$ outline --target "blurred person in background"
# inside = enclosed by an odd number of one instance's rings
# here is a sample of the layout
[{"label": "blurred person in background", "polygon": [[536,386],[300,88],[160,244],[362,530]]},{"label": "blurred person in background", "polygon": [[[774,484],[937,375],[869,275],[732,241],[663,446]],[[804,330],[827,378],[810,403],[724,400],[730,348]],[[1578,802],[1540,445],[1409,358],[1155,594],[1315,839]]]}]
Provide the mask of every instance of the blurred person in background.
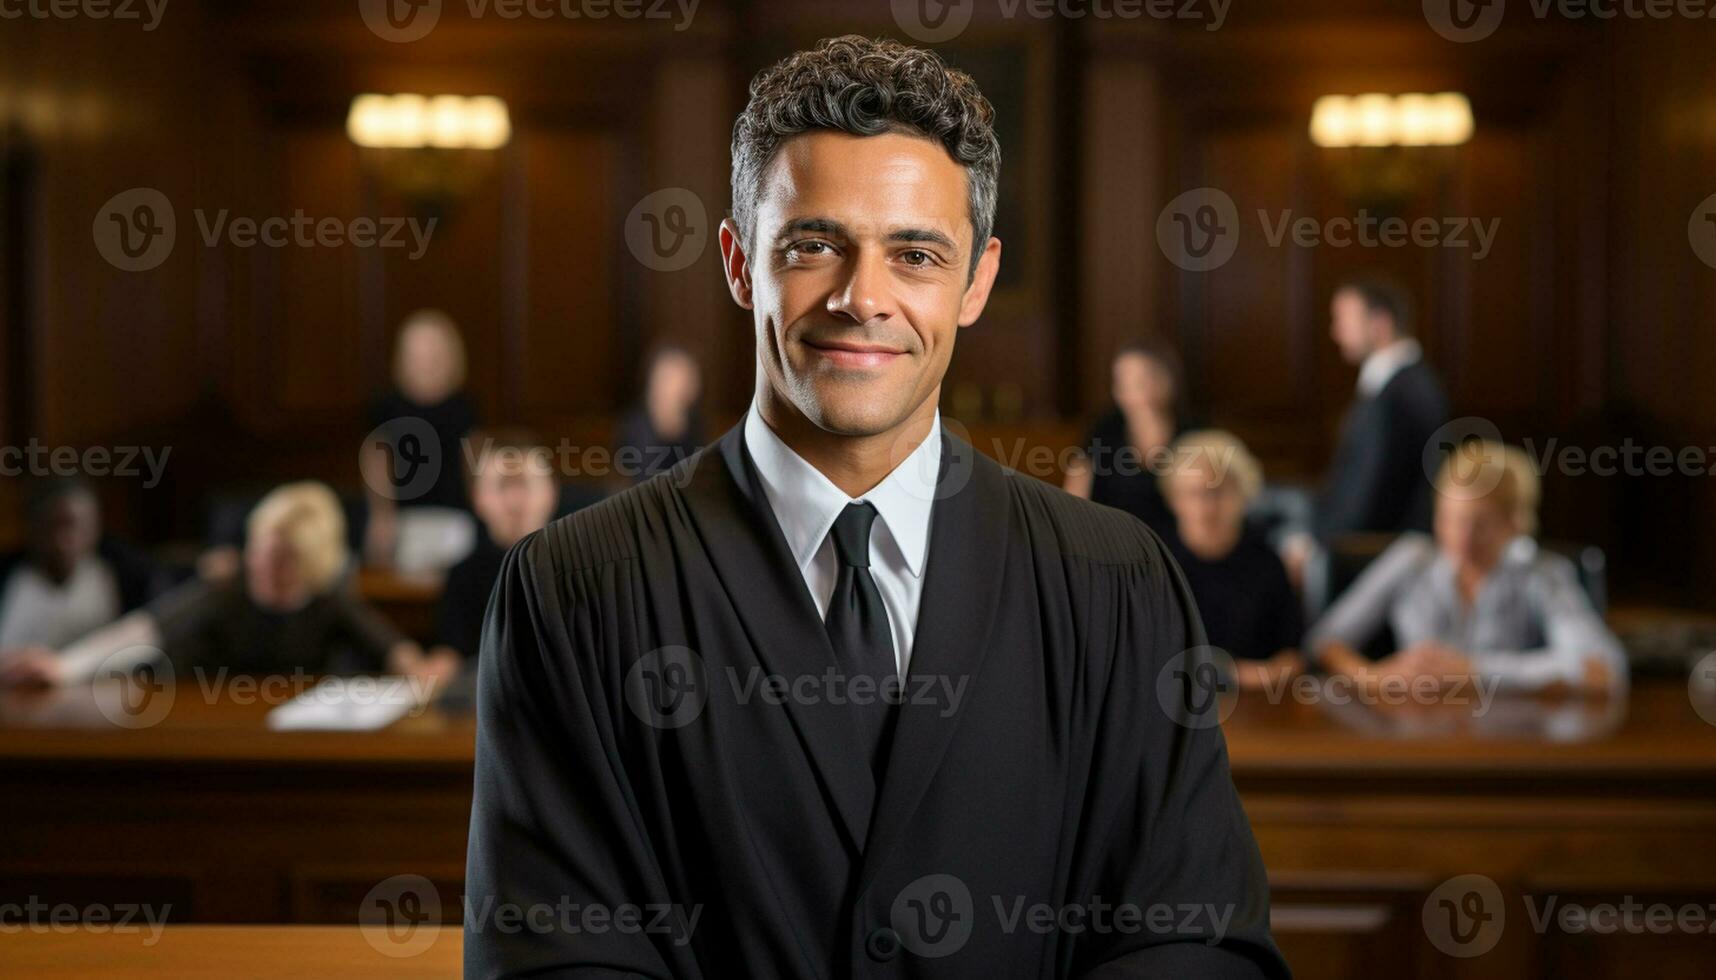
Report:
[{"label": "blurred person in background", "polygon": [[477,459],[470,481],[471,501],[483,528],[473,552],[448,572],[438,610],[435,655],[454,655],[461,662],[472,666],[479,651],[484,614],[507,550],[528,535],[543,528],[554,517],[560,496],[549,450],[536,439],[524,433],[498,433],[492,436],[481,434],[472,437]]},{"label": "blurred person in background", "polygon": [[1346,411],[1332,463],[1321,490],[1307,504],[1298,505],[1290,530],[1280,536],[1280,550],[1292,580],[1321,598],[1328,572],[1317,559],[1331,540],[1341,535],[1431,530],[1432,492],[1425,478],[1423,458],[1427,443],[1450,416],[1449,402],[1438,376],[1425,361],[1420,343],[1413,337],[1413,304],[1404,289],[1386,277],[1369,276],[1347,279],[1335,288],[1330,305],[1330,335],[1345,361],[1359,368],[1355,399]]},{"label": "blurred person in background", "polygon": [[343,515],[336,495],[321,483],[301,482],[280,487],[266,496],[250,515],[240,572],[227,582],[193,581],[158,598],[150,605],[55,652],[37,650],[9,660],[0,669],[0,681],[10,684],[53,684],[89,681],[102,666],[115,667],[115,655],[129,657],[122,666],[129,668],[163,653],[177,672],[224,669],[241,674],[389,672],[429,677],[443,677],[454,664],[431,658],[343,587],[350,562]]},{"label": "blurred person in background", "polygon": [[454,321],[440,310],[424,309],[410,315],[401,328],[394,351],[393,388],[372,405],[368,422],[373,429],[405,420],[419,419],[433,435],[433,445],[415,447],[417,454],[436,460],[440,470],[429,485],[398,499],[376,488],[394,485],[393,471],[402,461],[391,458],[391,452],[405,452],[404,446],[387,447],[377,439],[364,447],[361,462],[368,491],[368,514],[363,536],[363,561],[376,567],[397,567],[407,572],[441,571],[467,554],[476,539],[463,473],[463,442],[479,422],[476,407],[464,389],[467,368],[465,344]]},{"label": "blurred person in background", "polygon": [[667,469],[699,449],[706,441],[700,409],[701,371],[697,360],[684,348],[672,344],[659,347],[646,362],[642,402],[627,413],[619,422],[616,443],[616,465],[626,467],[622,475],[639,482]]},{"label": "blurred person in background", "polygon": [[1293,678],[1305,667],[1299,650],[1304,628],[1299,600],[1274,549],[1245,523],[1246,509],[1263,485],[1262,468],[1240,440],[1223,430],[1199,430],[1185,434],[1173,444],[1175,465],[1160,478],[1165,502],[1176,518],[1177,534],[1167,540],[1188,581],[1211,643],[1234,657],[1240,686],[1251,688]]},{"label": "blurred person in background", "polygon": [[1449,403],[1440,380],[1424,359],[1420,344],[1412,336],[1412,306],[1404,290],[1384,279],[1357,278],[1341,284],[1332,296],[1330,333],[1346,362],[1359,367],[1356,398],[1348,411],[1328,478],[1313,510],[1313,531],[1320,541],[1339,533],[1430,531],[1433,494],[1424,478],[1423,453],[1428,440],[1449,418]]},{"label": "blurred person in background", "polygon": [[1180,371],[1177,358],[1167,347],[1151,342],[1133,342],[1121,348],[1111,365],[1111,389],[1114,407],[1097,420],[1088,436],[1082,453],[1068,471],[1063,485],[1067,492],[1132,513],[1166,540],[1174,536],[1174,517],[1163,498],[1158,478],[1171,443],[1182,431],[1178,410]]},{"label": "blurred person in background", "polygon": [[[1435,481],[1434,536],[1413,533],[1403,536],[1371,565],[1311,631],[1308,647],[1327,670],[1371,686],[1392,678],[1486,679],[1504,690],[1605,692],[1626,684],[1628,666],[1621,646],[1597,613],[1568,560],[1539,548],[1534,538],[1541,484],[1529,458],[1520,449],[1476,440],[1454,450]],[[1374,662],[1361,653],[1387,625],[1391,630],[1397,652]]]},{"label": "blurred person in background", "polygon": [[78,477],[54,477],[37,480],[25,488],[23,514],[26,543],[21,551],[0,558],[0,658],[6,658],[30,648],[53,650],[105,625],[151,600],[163,584],[159,568],[103,532],[100,505],[91,485]]}]

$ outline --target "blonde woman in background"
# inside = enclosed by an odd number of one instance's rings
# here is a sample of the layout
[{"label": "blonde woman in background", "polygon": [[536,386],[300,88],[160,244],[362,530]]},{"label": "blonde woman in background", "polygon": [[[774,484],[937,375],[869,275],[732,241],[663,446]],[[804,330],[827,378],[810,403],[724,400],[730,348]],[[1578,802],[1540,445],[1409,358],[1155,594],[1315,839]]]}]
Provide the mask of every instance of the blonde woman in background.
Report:
[{"label": "blonde woman in background", "polygon": [[1233,656],[1240,685],[1250,689],[1292,678],[1305,666],[1299,651],[1303,630],[1301,603],[1276,552],[1244,522],[1247,509],[1260,490],[1264,481],[1260,465],[1239,439],[1221,430],[1199,430],[1185,434],[1173,443],[1173,465],[1161,478],[1162,495],[1175,518],[1177,534],[1167,540],[1186,577],[1211,644]]},{"label": "blonde woman in background", "polygon": [[180,674],[201,669],[246,674],[389,672],[439,678],[457,669],[456,658],[430,657],[343,587],[350,559],[346,544],[344,516],[335,493],[323,484],[308,481],[281,486],[263,498],[248,518],[240,573],[222,582],[194,581],[56,653],[47,650],[0,666],[0,679],[13,684],[51,684],[87,681],[120,650],[139,649],[138,663],[160,650]]},{"label": "blonde woman in background", "polygon": [[[1520,450],[1493,442],[1467,444],[1449,457],[1437,477],[1433,536],[1413,533],[1402,537],[1372,564],[1312,630],[1309,646],[1327,670],[1373,685],[1390,678],[1489,679],[1503,689],[1603,692],[1626,683],[1627,663],[1620,644],[1593,607],[1568,559],[1539,549],[1534,538],[1541,484],[1529,458]],[[1386,626],[1391,626],[1398,652],[1374,662],[1359,652]]]}]

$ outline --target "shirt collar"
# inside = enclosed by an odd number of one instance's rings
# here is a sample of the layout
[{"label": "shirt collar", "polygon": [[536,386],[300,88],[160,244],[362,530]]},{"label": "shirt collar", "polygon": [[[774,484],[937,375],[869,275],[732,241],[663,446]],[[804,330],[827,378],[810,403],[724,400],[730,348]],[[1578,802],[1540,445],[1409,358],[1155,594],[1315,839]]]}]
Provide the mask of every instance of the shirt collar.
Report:
[{"label": "shirt collar", "polygon": [[1397,341],[1370,354],[1364,361],[1361,367],[1358,380],[1358,390],[1364,396],[1373,397],[1382,391],[1398,372],[1420,360],[1422,356],[1421,345],[1415,340],[1409,338]]},{"label": "shirt collar", "polygon": [[867,501],[876,507],[880,522],[914,577],[921,576],[927,555],[929,524],[940,466],[942,437],[938,409],[928,437],[874,488],[855,501],[783,441],[761,417],[754,401],[744,421],[744,441],[762,480],[766,495],[800,571],[809,565],[843,509],[850,503]]}]

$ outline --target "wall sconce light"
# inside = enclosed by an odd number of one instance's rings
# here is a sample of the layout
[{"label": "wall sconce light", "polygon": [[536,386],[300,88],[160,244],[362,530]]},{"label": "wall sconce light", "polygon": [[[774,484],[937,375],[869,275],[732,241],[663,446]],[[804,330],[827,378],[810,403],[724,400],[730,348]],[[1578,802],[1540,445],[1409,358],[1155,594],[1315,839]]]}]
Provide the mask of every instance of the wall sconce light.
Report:
[{"label": "wall sconce light", "polygon": [[476,96],[400,94],[361,94],[353,98],[346,121],[347,136],[375,163],[384,182],[411,202],[422,215],[441,215],[492,167],[492,153],[510,142],[512,127],[506,102],[495,96]]},{"label": "wall sconce light", "polygon": [[364,147],[398,149],[431,147],[445,149],[469,149],[492,150],[505,145],[512,135],[507,103],[496,97],[443,95],[431,97],[413,94],[382,95],[362,94],[353,98],[347,119],[347,133],[354,143]]},{"label": "wall sconce light", "polygon": [[1433,149],[1458,146],[1471,140],[1475,125],[1469,99],[1460,92],[1433,93],[1329,95],[1318,98],[1313,106],[1308,133],[1315,144],[1330,151],[1333,175],[1347,198],[1357,204],[1383,213],[1397,210],[1423,186],[1438,162]]},{"label": "wall sconce light", "polygon": [[1395,95],[1373,93],[1354,96],[1328,95],[1319,98],[1313,106],[1310,133],[1313,142],[1322,147],[1379,146],[1441,146],[1462,144],[1471,138],[1474,126],[1470,102],[1464,94],[1452,92],[1433,94],[1411,93]]}]

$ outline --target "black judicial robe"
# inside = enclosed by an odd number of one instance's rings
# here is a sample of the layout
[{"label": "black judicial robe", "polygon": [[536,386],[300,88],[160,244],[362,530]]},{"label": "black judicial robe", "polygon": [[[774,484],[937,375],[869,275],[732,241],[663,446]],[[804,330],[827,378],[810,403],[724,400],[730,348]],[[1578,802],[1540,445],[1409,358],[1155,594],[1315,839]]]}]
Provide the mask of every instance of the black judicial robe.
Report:
[{"label": "black judicial robe", "polygon": [[[1205,642],[1186,585],[1157,539],[1137,519],[1004,470],[947,431],[910,670],[880,785],[851,735],[855,708],[831,680],[835,656],[736,429],[663,475],[557,522],[512,549],[491,600],[480,661],[479,735],[465,902],[467,977],[1087,977],[1242,978],[1288,976],[1269,934],[1265,870],[1231,780],[1222,733],[1197,711],[1182,653]],[[765,698],[757,679],[771,676],[785,696]]]}]

